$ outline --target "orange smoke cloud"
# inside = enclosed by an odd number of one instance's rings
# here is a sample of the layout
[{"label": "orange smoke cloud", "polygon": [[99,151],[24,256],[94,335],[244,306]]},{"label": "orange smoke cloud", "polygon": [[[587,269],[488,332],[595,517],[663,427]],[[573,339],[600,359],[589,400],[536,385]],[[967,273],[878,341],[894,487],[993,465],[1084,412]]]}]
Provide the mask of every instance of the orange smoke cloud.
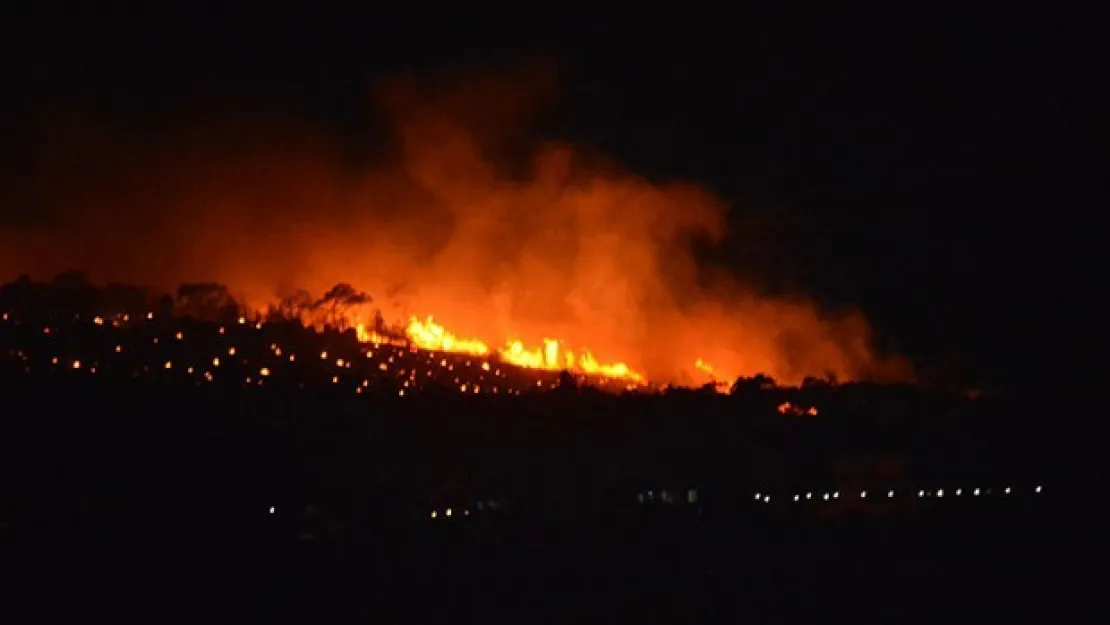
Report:
[{"label": "orange smoke cloud", "polygon": [[785,383],[831,372],[841,379],[908,378],[904,361],[876,357],[868,324],[858,312],[824,318],[810,300],[766,298],[718,274],[711,277],[695,262],[690,243],[699,238],[715,242],[726,236],[723,204],[706,190],[685,184],[655,184],[610,165],[602,167],[565,144],[528,142],[521,131],[552,85],[544,80],[484,77],[431,87],[413,81],[390,84],[378,91],[379,106],[391,121],[394,139],[382,163],[355,168],[327,140],[273,124],[230,124],[138,144],[107,135],[63,142],[40,153],[31,182],[19,199],[39,213],[19,224],[0,224],[0,269],[6,278],[28,271],[41,279],[75,266],[96,279],[172,287],[183,281],[216,280],[257,307],[298,286],[318,295],[340,281],[370,292],[388,322],[430,315],[457,335],[499,346],[514,338],[534,347],[553,337],[572,349],[586,349],[604,361],[622,361],[656,381],[705,382],[707,362],[721,379],[763,372]]}]

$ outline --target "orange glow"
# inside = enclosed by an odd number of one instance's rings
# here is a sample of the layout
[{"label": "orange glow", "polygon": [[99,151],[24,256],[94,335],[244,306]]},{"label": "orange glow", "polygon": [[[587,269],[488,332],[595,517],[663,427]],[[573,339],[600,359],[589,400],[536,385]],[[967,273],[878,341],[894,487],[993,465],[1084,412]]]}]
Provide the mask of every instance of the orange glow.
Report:
[{"label": "orange glow", "polygon": [[[510,340],[497,353],[502,361],[521,367],[557,371],[564,370],[643,383],[644,377],[621,362],[611,363],[601,363],[589,352],[576,353],[562,348],[559,341],[552,339],[544,339],[544,346],[528,349],[521,340]],[[428,316],[424,322],[413,316],[406,329],[406,334],[414,345],[422,349],[483,356],[489,354],[490,350],[486,343],[476,339],[460,338],[434,321],[433,316]],[[483,363],[482,368],[489,371],[489,363]]]},{"label": "orange glow", "polygon": [[[833,374],[841,381],[913,379],[906,361],[875,354],[868,320],[852,309],[828,315],[803,294],[768,297],[719,268],[699,264],[694,245],[794,245],[792,241],[763,241],[761,233],[727,230],[726,203],[698,185],[677,182],[657,183],[560,142],[529,140],[529,124],[554,90],[553,72],[541,71],[463,77],[426,84],[416,77],[381,85],[374,94],[395,140],[377,160],[355,163],[345,160],[350,150],[305,128],[284,126],[272,120],[213,119],[210,126],[166,130],[164,143],[130,144],[125,133],[102,129],[54,139],[47,158],[21,181],[50,223],[32,228],[12,225],[0,230],[0,280],[26,273],[44,281],[73,266],[85,270],[94,282],[148,285],[172,292],[180,283],[218,281],[248,306],[250,319],[304,288],[310,295],[302,318],[316,327],[341,319],[365,344],[405,344],[546,370],[561,370],[628,381],[699,385],[763,373],[783,384],[799,384],[805,376]],[[339,282],[352,285],[370,297],[347,308],[311,304]]]},{"label": "orange glow", "polygon": [[429,316],[423,323],[415,317],[411,318],[405,331],[414,344],[422,349],[479,355],[489,354],[489,349],[485,343],[472,339],[460,339],[434,322],[433,317]]},{"label": "orange glow", "polygon": [[777,409],[780,414],[798,416],[816,416],[820,413],[817,408],[812,406],[805,408],[795,405],[788,401],[779,405]]}]

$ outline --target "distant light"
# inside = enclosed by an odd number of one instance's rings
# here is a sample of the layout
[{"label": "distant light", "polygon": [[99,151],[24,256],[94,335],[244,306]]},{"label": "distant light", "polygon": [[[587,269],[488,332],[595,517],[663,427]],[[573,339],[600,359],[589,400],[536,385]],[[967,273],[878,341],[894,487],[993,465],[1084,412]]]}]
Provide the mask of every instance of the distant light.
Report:
[{"label": "distant light", "polygon": [[269,506],[269,513],[271,514],[275,514],[276,509],[275,506],[271,506],[270,508]]},{"label": "distant light", "polygon": [[435,519],[436,519],[438,515],[437,511],[433,510],[432,510],[430,514],[430,518]]},{"label": "distant light", "polygon": [[183,333],[179,331],[177,333],[176,331],[175,337],[176,339],[181,340],[183,339]]},{"label": "distant light", "polygon": [[962,493],[962,489],[958,489],[960,488],[956,489],[955,494],[956,496],[960,496]]},{"label": "distant light", "polygon": [[470,513],[469,509],[465,509],[467,510],[464,510],[464,516],[469,516],[470,514]]},{"label": "distant light", "polygon": [[447,508],[445,511],[445,516],[447,517],[451,517],[453,512],[451,508]]},{"label": "distant light", "polygon": [[795,493],[793,500],[796,502],[800,500],[800,496],[796,494]]},{"label": "distant light", "polygon": [[760,500],[762,498],[762,494],[760,492],[756,492],[754,495],[754,499],[756,500]]},{"label": "distant light", "polygon": [[1038,485],[1038,486],[1035,487],[1034,492],[1039,493],[1041,493],[1042,489],[1042,487]]},{"label": "distant light", "polygon": [[980,490],[979,488],[975,488],[973,492],[974,497],[975,496],[977,496],[980,494]]},{"label": "distant light", "polygon": [[832,495],[834,499],[838,499],[839,497],[839,493],[840,492],[836,491]]},{"label": "distant light", "polygon": [[888,493],[888,498],[893,498],[895,493],[894,490],[889,490]]},{"label": "distant light", "polygon": [[944,490],[942,489],[938,489],[937,493],[937,497],[943,497],[944,495]]},{"label": "distant light", "polygon": [[765,503],[770,503],[771,499],[772,498],[768,495],[766,496],[764,496],[763,501]]},{"label": "distant light", "polygon": [[270,375],[270,371],[268,368],[264,367],[260,369],[260,375],[264,377],[266,377]]},{"label": "distant light", "polygon": [[860,492],[860,498],[866,498],[867,494],[867,491],[865,490]]},{"label": "distant light", "polygon": [[807,492],[806,495],[806,499],[808,500],[812,498],[812,494],[811,492]]},{"label": "distant light", "polygon": [[167,369],[171,369],[172,367],[172,362],[170,361],[166,361],[164,364],[164,368]]},{"label": "distant light", "polygon": [[923,490],[919,490],[918,495],[919,499],[920,498],[924,497],[925,493],[925,491]]},{"label": "distant light", "polygon": [[823,495],[823,499],[826,501],[830,500],[829,499],[829,495],[828,493],[824,493]]},{"label": "distant light", "polygon": [[243,317],[239,317],[238,319],[238,323],[241,325],[246,323],[246,319]]},{"label": "distant light", "polygon": [[1011,487],[1005,487],[1004,489],[1004,493],[1006,494],[1010,494],[1011,492]]}]

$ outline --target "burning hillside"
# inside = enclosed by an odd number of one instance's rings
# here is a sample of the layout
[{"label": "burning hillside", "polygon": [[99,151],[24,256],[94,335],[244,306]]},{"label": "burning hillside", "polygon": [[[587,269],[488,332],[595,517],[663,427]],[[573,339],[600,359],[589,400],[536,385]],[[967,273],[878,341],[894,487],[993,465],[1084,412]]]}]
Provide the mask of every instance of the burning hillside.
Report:
[{"label": "burning hillside", "polygon": [[76,266],[98,281],[149,284],[170,288],[181,281],[216,280],[255,309],[311,296],[339,283],[355,284],[369,295],[346,312],[351,326],[400,325],[414,345],[441,351],[497,355],[506,362],[548,370],[566,369],[628,380],[699,384],[762,372],[789,384],[809,375],[835,374],[840,380],[908,378],[906,363],[874,354],[868,322],[857,312],[826,316],[806,297],[765,297],[696,261],[692,244],[725,239],[723,203],[705,191],[688,184],[655,184],[611,166],[600,166],[565,144],[522,140],[534,103],[551,88],[545,79],[478,78],[442,86],[394,84],[380,90],[378,104],[393,124],[393,147],[373,163],[354,163],[324,139],[257,122],[188,130],[156,142],[128,141],[110,132],[61,137],[34,156],[28,185],[11,200],[29,204],[41,221],[0,224],[0,270],[7,279],[25,271],[42,278]]}]

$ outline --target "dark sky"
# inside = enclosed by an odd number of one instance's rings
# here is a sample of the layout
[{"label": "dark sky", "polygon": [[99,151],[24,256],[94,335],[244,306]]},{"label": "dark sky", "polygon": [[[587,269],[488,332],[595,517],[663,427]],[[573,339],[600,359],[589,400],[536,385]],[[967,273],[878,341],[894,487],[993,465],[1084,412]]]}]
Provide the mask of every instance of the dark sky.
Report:
[{"label": "dark sky", "polygon": [[435,3],[385,11],[363,7],[372,3],[221,3],[89,3],[70,9],[39,3],[7,3],[0,14],[0,128],[9,139],[3,155],[3,180],[18,183],[22,148],[33,143],[44,111],[66,111],[111,118],[143,133],[227,108],[293,118],[340,137],[365,137],[376,123],[367,102],[367,86],[381,75],[432,68],[497,66],[526,59],[552,60],[560,70],[560,97],[543,130],[597,148],[650,178],[697,179],[732,201],[733,240],[719,258],[775,289],[802,289],[829,303],[854,302],[901,348],[940,363],[960,353],[986,375],[1015,381],[1044,364],[1073,375],[1091,368],[1075,360],[1105,331],[1095,303],[1101,295],[1099,214],[1105,205],[1106,99],[1102,96],[1104,11],[1098,2],[963,3],[949,10],[930,3],[875,3],[882,8],[846,9],[836,3],[700,8],[595,7],[521,3],[480,11],[471,4],[445,12]]}]

